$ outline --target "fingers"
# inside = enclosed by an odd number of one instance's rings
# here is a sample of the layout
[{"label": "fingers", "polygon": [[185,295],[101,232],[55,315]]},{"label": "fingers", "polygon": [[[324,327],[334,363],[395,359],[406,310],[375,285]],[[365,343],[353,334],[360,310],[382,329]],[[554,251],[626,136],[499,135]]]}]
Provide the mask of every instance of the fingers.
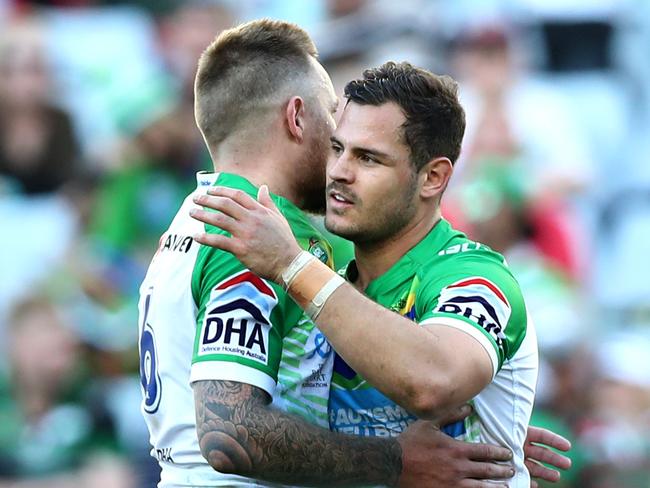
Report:
[{"label": "fingers", "polygon": [[199,209],[190,209],[190,215],[191,217],[204,223],[226,231],[232,234],[236,227],[236,221],[229,216],[223,213],[219,213],[211,212]]},{"label": "fingers", "polygon": [[525,448],[525,457],[534,460],[534,461],[546,463],[552,465],[557,468],[564,469],[569,469],[572,463],[569,457],[556,453],[545,446],[527,445]]},{"label": "fingers", "polygon": [[195,234],[193,237],[195,241],[201,244],[212,247],[220,249],[231,253],[236,254],[237,249],[236,244],[234,240],[226,236],[221,234],[205,233]]},{"label": "fingers", "polygon": [[543,480],[550,482],[557,482],[560,480],[561,476],[560,472],[556,470],[548,468],[530,459],[526,459],[525,464],[530,474],[531,478],[535,478]]},{"label": "fingers", "polygon": [[507,488],[509,484],[503,483],[498,483],[476,480],[465,480],[458,484],[459,488],[491,488],[500,487]]},{"label": "fingers", "polygon": [[235,219],[239,220],[246,216],[248,210],[238,202],[228,197],[208,195],[195,195],[193,198],[194,203],[200,206],[209,208],[216,211],[221,212]]},{"label": "fingers", "polygon": [[463,420],[472,413],[473,409],[469,404],[464,404],[457,408],[449,411],[444,415],[437,419],[436,424],[443,426],[457,422]]},{"label": "fingers", "polygon": [[546,429],[532,426],[529,426],[527,434],[526,443],[532,443],[543,444],[565,452],[571,449],[571,442],[562,436]]},{"label": "fingers", "polygon": [[269,190],[267,185],[263,185],[259,187],[257,198],[258,202],[268,209],[273,211],[276,213],[280,213],[272,199],[270,195]]},{"label": "fingers", "polygon": [[512,458],[512,452],[508,449],[503,447],[487,444],[462,443],[465,456],[475,461],[510,461]]},{"label": "fingers", "polygon": [[506,480],[514,476],[514,468],[510,465],[497,464],[492,462],[473,462],[467,466],[466,475],[467,478],[498,480]]},{"label": "fingers", "polygon": [[209,187],[207,193],[208,195],[227,198],[250,210],[254,210],[260,206],[258,202],[252,197],[243,191],[231,188],[220,186]]}]

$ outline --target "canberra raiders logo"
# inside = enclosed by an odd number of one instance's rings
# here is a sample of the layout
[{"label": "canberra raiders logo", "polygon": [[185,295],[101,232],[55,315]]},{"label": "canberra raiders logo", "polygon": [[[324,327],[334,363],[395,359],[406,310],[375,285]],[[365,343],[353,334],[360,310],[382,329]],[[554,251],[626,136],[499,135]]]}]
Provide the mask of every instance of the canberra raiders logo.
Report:
[{"label": "canberra raiders logo", "polygon": [[330,265],[329,260],[329,255],[324,243],[319,239],[315,237],[311,237],[309,240],[309,245],[308,252],[316,257],[325,264]]}]

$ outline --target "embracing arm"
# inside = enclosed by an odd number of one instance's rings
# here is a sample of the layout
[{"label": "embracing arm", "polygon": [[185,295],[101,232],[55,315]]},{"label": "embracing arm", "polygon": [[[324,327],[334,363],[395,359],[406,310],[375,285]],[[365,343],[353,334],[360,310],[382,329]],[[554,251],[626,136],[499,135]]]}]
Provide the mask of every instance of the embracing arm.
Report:
[{"label": "embracing arm", "polygon": [[[196,408],[197,432],[201,452],[211,466],[222,473],[229,473],[281,483],[309,486],[352,486],[378,484],[408,488],[412,487],[425,488],[494,488],[494,483],[481,480],[510,478],[514,473],[510,466],[496,463],[511,459],[510,450],[485,444],[469,444],[455,440],[443,433],[432,422],[418,421],[411,425],[397,438],[358,437],[331,432],[308,423],[299,417],[282,412],[269,406],[269,396],[263,391],[250,385],[229,381],[198,381],[193,384]],[[470,412],[466,406],[441,421],[446,424],[463,418]]]},{"label": "embracing arm", "polygon": [[[571,468],[572,463],[571,458],[553,451],[551,448],[566,452],[571,450],[571,441],[552,431],[540,427],[529,426],[524,447],[525,464],[531,476],[531,487],[536,488],[539,486],[535,478],[552,483],[560,482],[561,474],[558,469],[566,470]],[[543,463],[550,465],[552,467],[547,467]]]},{"label": "embracing arm", "polygon": [[[397,389],[390,394],[394,398],[404,398],[397,402],[422,416],[426,416],[446,403],[455,403],[454,398],[470,398],[474,390],[489,382],[489,377],[475,377],[477,371],[484,373],[492,368],[485,350],[462,332],[443,326],[428,328],[414,326],[412,322],[373,303],[348,285],[342,285],[331,297],[322,310],[317,321],[340,352],[346,351],[345,356],[354,368],[372,382],[386,387],[389,379]],[[288,226],[268,197],[268,190],[262,187],[259,198],[264,206],[245,196],[222,188],[212,188],[208,194],[194,199],[196,203],[221,212],[217,213],[195,209],[191,213],[196,220],[230,231],[232,238],[216,234],[199,234],[193,237],[200,243],[232,252],[257,274],[278,281],[281,272],[299,250]],[[484,478],[496,479],[495,473],[487,473],[497,465],[475,462],[462,468],[472,467],[477,471],[472,475],[465,471],[465,478],[454,465],[460,457],[453,453],[453,449],[473,449],[476,445],[457,442],[431,429],[428,422],[415,422],[404,434],[412,430],[420,433],[429,427],[424,438],[430,441],[435,437],[436,441],[424,448],[408,449],[402,439],[404,472],[400,481],[401,486],[411,463],[406,452],[428,453],[430,461],[427,465],[436,467],[430,472],[421,474],[435,486],[482,486],[477,479]],[[571,447],[567,440],[551,432],[530,428],[526,445],[526,460],[533,476],[552,482],[559,480],[559,473],[538,464],[543,461],[563,470],[570,466],[570,459],[553,453],[544,444],[566,451]],[[474,352],[470,354],[479,364],[469,368],[467,372],[455,371],[439,383],[419,384],[408,381],[431,381],[422,372],[432,367],[445,369],[447,363],[462,363],[449,356],[467,357],[464,347]],[[359,327],[337,328],[336,323],[349,323],[349,316],[354,316]],[[355,312],[347,316],[337,310],[334,300]],[[407,346],[397,358],[391,342]],[[476,460],[495,458],[476,452],[470,455]],[[435,364],[430,364],[437,357],[430,351],[439,349],[442,353]],[[463,374],[463,380],[455,383],[449,379]],[[450,393],[445,398],[439,394],[443,389]],[[280,257],[288,252],[288,261],[283,262]],[[453,442],[453,446],[440,446],[439,441],[444,443]],[[432,478],[448,474],[447,478],[436,480]],[[404,327],[409,327],[410,334],[403,334]],[[440,343],[445,343],[448,347],[441,348]],[[408,378],[400,385],[400,378]],[[380,342],[371,345],[368,340]],[[464,384],[469,377],[471,384]],[[385,360],[391,356],[390,364]],[[328,328],[331,319],[333,326]]]},{"label": "embracing arm", "polygon": [[[493,367],[489,354],[477,340],[461,330],[442,325],[417,327],[409,320],[376,304],[348,284],[343,284],[328,299],[315,321],[334,348],[354,370],[390,398],[421,418],[434,418],[442,411],[459,405],[474,397],[491,381]],[[208,205],[220,213],[196,210],[193,214],[196,218],[230,232],[233,237],[217,234],[202,234],[194,237],[200,242],[232,252],[254,272],[260,276],[281,282],[281,275],[301,250],[284,218],[275,207],[267,193],[260,193],[260,203],[242,192],[220,187],[211,189],[210,193],[221,197],[198,196],[195,201],[202,205]],[[307,309],[317,291],[336,274],[320,262],[313,262],[315,268],[301,272],[311,276],[300,281],[313,289],[311,293],[295,284],[289,287],[289,293],[300,306]]]},{"label": "embracing arm", "polygon": [[401,472],[402,451],[397,439],[359,438],[331,432],[308,423],[300,418],[270,407],[268,395],[260,389],[246,384],[228,381],[200,381],[193,384],[195,398],[198,439],[202,454],[213,468],[223,473],[230,473],[287,484],[341,486],[379,483],[394,486]]},{"label": "embracing arm", "polygon": [[327,301],[315,321],[334,348],[354,370],[389,397],[420,418],[429,419],[437,417],[442,412],[468,401],[480,392],[491,380],[492,365],[488,353],[475,339],[463,331],[443,325],[420,326],[394,312],[377,305],[346,283],[340,286]]}]

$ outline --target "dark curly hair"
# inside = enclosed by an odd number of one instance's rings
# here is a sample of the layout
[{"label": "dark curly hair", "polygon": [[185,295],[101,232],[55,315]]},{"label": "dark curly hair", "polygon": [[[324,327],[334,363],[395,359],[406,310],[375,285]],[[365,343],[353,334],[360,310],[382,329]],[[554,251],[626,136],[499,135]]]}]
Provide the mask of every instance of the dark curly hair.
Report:
[{"label": "dark curly hair", "polygon": [[436,75],[424,69],[416,67],[407,62],[396,63],[391,61],[363,72],[363,78],[349,82],[345,88],[345,96],[348,100],[358,104],[379,106],[392,101],[400,106],[407,120],[403,125],[404,140],[410,150],[411,162],[418,171],[430,160],[437,157],[448,157],[453,164],[458,159],[465,128],[465,113],[458,99],[458,85],[451,77]]}]

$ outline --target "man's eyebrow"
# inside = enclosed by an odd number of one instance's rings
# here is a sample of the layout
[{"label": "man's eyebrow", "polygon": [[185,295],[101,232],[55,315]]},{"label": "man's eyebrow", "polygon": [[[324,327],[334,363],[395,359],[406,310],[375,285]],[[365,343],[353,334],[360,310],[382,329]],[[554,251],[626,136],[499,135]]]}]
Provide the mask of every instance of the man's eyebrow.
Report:
[{"label": "man's eyebrow", "polygon": [[390,156],[389,155],[383,152],[373,149],[360,146],[356,146],[351,148],[351,150],[355,153],[369,154],[382,158],[387,158]]},{"label": "man's eyebrow", "polygon": [[[360,153],[373,155],[382,158],[387,158],[390,156],[387,154],[382,152],[375,149],[368,148],[360,146],[356,146],[349,149],[358,154]],[[335,137],[336,136],[331,136],[330,139],[331,142],[343,146],[340,140]]]}]

